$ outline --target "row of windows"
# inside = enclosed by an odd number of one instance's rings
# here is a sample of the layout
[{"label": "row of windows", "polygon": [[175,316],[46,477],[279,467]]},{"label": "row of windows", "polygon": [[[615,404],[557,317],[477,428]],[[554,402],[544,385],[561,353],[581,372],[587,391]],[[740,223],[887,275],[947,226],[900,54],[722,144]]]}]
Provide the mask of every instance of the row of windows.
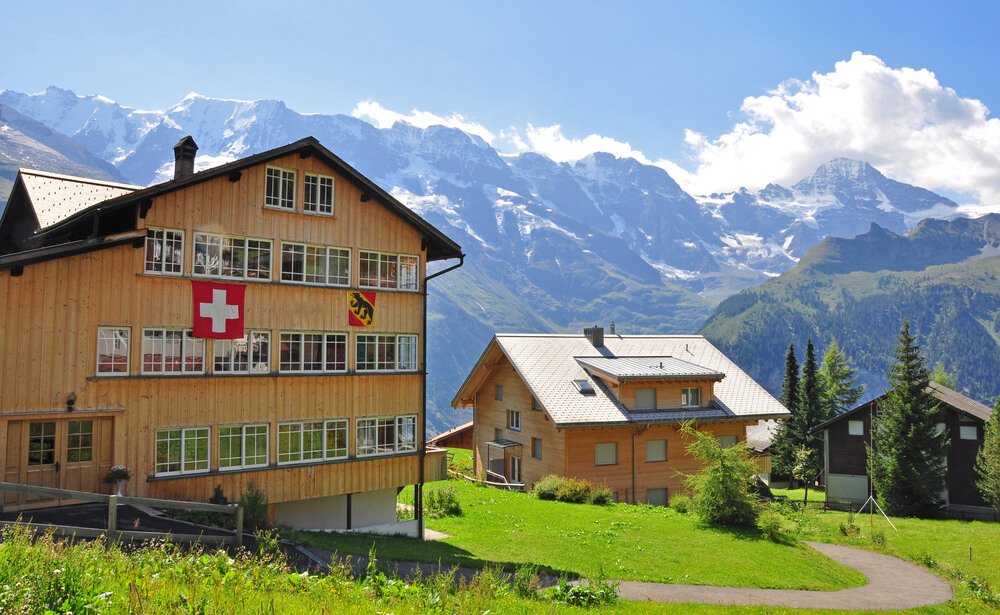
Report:
[{"label": "row of windows", "polygon": [[[194,263],[191,271],[193,276],[239,280],[272,280],[273,240],[199,232],[194,232]],[[346,287],[351,283],[351,248],[283,241],[280,244],[280,273],[278,277],[281,281],[314,285]],[[358,250],[358,283],[361,288],[418,290],[419,258],[414,255]],[[184,270],[183,255],[184,231],[175,229],[160,229],[150,228],[147,234],[144,269],[146,273],[162,275],[182,275]]]},{"label": "row of windows", "polygon": [[[277,424],[277,453],[274,460],[278,465],[316,461],[345,459],[349,457],[349,419],[344,419],[282,422]],[[155,473],[160,476],[205,472],[210,469],[211,428],[206,426],[158,429],[155,435],[156,452]],[[218,427],[218,470],[261,468],[270,465],[270,425],[265,422],[239,425],[226,425]],[[416,415],[356,418],[356,445],[355,456],[360,457],[411,451],[416,451]]]},{"label": "row of windows", "polygon": [[[978,440],[978,429],[976,425],[959,425],[959,440]],[[848,420],[848,434],[851,436],[865,436],[865,428],[864,421],[860,420]],[[943,433],[946,429],[945,423],[939,423],[936,427],[938,433]]]},{"label": "row of windows", "polygon": [[[271,373],[271,331],[250,329],[242,338],[230,340],[211,340],[211,361],[208,370],[205,365],[206,339],[194,337],[190,328],[143,328],[141,345],[141,374],[155,375],[232,374]],[[278,373],[343,373],[348,371],[348,333],[281,331],[278,335]],[[417,371],[418,337],[410,334],[359,334],[355,336],[355,370],[360,371]],[[131,328],[126,327],[98,327],[96,374],[103,376],[125,375],[129,373]]]},{"label": "row of windows", "polygon": [[[296,171],[277,167],[266,167],[266,173],[264,206],[293,211],[296,210]],[[334,177],[311,173],[305,173],[303,208],[304,212],[328,215],[334,215]]]},{"label": "row of windows", "polygon": [[[651,387],[635,388],[635,410],[657,410],[656,389]],[[685,387],[681,389],[681,407],[701,407],[701,387]]]}]

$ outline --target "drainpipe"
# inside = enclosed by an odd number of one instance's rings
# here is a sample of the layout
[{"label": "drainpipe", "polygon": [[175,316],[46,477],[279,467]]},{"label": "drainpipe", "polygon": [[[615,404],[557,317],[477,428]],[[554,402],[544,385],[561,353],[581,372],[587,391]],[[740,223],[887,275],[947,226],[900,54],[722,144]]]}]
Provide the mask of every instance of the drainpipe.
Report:
[{"label": "drainpipe", "polygon": [[465,253],[459,255],[459,263],[430,275],[425,275],[422,292],[423,298],[423,327],[421,350],[421,364],[423,373],[421,380],[422,393],[421,398],[422,407],[420,432],[421,436],[419,444],[418,457],[419,464],[418,475],[418,483],[415,487],[414,496],[414,509],[415,517],[418,521],[418,539],[423,540],[425,535],[424,518],[422,510],[423,494],[423,488],[425,477],[424,469],[426,454],[427,375],[427,312],[428,282],[437,277],[460,267],[464,264]]}]

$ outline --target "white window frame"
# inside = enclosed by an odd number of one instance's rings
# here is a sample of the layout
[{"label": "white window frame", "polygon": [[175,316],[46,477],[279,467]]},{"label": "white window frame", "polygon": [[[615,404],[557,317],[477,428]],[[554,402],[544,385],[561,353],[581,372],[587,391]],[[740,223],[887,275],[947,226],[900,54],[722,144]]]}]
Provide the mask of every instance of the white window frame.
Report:
[{"label": "white window frame", "polygon": [[[267,166],[265,173],[265,184],[264,207],[284,211],[295,211],[295,205],[297,174],[296,170],[273,166]],[[276,181],[277,194],[272,196],[271,192],[272,180]],[[291,195],[287,194],[289,180],[291,184]]]},{"label": "white window frame", "polygon": [[[391,289],[409,291],[419,291],[419,257],[411,254],[402,254],[382,252],[373,250],[359,250],[359,277],[358,282],[360,288],[382,290]],[[362,274],[366,269],[370,270],[372,266],[376,267],[374,276]]]},{"label": "white window frame", "polygon": [[[278,465],[284,465],[300,463],[310,463],[325,460],[325,422],[321,419],[315,420],[293,421],[279,422],[277,434],[278,438],[277,461]],[[290,441],[297,440],[298,448],[297,452],[281,450],[286,441]],[[306,445],[309,439],[318,435],[319,441],[319,448],[310,448],[307,455]]]},{"label": "white window frame", "polygon": [[[96,370],[95,375],[101,377],[127,376],[130,372],[130,355],[131,327],[117,326],[98,326],[96,353]],[[121,356],[113,352],[102,354],[102,347],[111,344],[118,347],[122,342],[124,346],[124,360],[125,367],[124,371],[118,371],[114,369],[116,362],[115,358]],[[111,357],[111,362],[102,362],[101,356]],[[106,367],[111,369],[101,369]]]},{"label": "white window frame", "polygon": [[[153,275],[174,276],[182,276],[184,272],[184,230],[168,228],[148,227],[144,251],[144,273]],[[179,256],[176,261],[169,261],[171,266],[167,267],[168,261],[164,256],[167,252],[169,246],[174,250],[174,254]],[[159,251],[159,258],[157,261],[157,251]]]},{"label": "white window frame", "polygon": [[[324,459],[344,459],[349,456],[350,446],[350,432],[348,419],[331,419],[324,422]],[[330,433],[334,430],[339,430],[343,431],[344,443],[341,454],[333,454],[328,440]]]},{"label": "white window frame", "polygon": [[[635,398],[635,411],[649,411],[656,410],[657,404],[657,396],[655,387],[637,387],[635,390],[634,400]],[[651,403],[644,405],[640,405],[640,393],[651,396]]]},{"label": "white window frame", "polygon": [[[646,463],[655,463],[666,462],[668,459],[668,443],[666,439],[652,439],[646,441],[646,455],[645,459]],[[658,445],[662,442],[662,458],[659,458],[659,451],[651,451],[651,444],[652,445]],[[656,454],[651,455],[652,452]]]},{"label": "white window frame", "polygon": [[[200,278],[215,279],[258,281],[270,281],[273,268],[273,242],[269,239],[221,234],[195,230],[194,234],[192,276]],[[242,266],[238,275],[227,275],[223,273],[223,245],[226,240],[237,240],[242,242],[242,247],[237,248],[242,254],[241,258]],[[253,250],[259,254],[263,249],[266,245],[268,267],[265,275],[261,275],[262,269],[259,264],[251,269],[249,256]],[[218,260],[218,273],[208,272],[210,266],[209,255]],[[207,262],[199,263],[199,253],[208,255],[202,259]],[[217,254],[211,255],[212,250]],[[204,247],[200,252],[199,247]],[[203,271],[198,271],[200,266]]]},{"label": "white window frame", "polygon": [[507,427],[514,431],[521,431],[521,414],[519,410],[511,409],[507,409]]},{"label": "white window frame", "polygon": [[521,483],[521,458],[513,456],[510,459],[510,481],[514,483]]},{"label": "white window frame", "polygon": [[[681,407],[701,407],[701,387],[683,387],[681,390]],[[693,404],[691,398],[692,392],[698,398]]]},{"label": "white window frame", "polygon": [[[179,427],[157,428],[154,434],[154,467],[156,476],[169,476],[206,473],[210,470],[211,448],[211,428],[207,426],[195,426],[191,427]],[[175,441],[179,442],[179,456],[177,464],[178,470],[172,470],[160,471],[161,465],[173,465],[169,459],[165,463],[161,463],[158,458],[158,449],[161,440],[160,436],[171,432],[180,432],[179,438]],[[205,460],[196,459],[195,463],[199,465],[204,464],[203,468],[188,469],[186,456],[189,440],[203,439],[196,434],[201,431],[205,431]],[[172,437],[167,442],[173,441]]]},{"label": "white window frame", "polygon": [[[416,415],[401,415],[395,416],[364,417],[356,421],[356,457],[365,457],[391,454],[416,450]],[[409,432],[409,437],[404,439],[403,434]],[[392,442],[388,436],[392,428]]]},{"label": "white window frame", "polygon": [[[303,212],[329,216],[334,216],[335,184],[335,179],[330,176],[306,172],[304,178]],[[324,204],[322,197],[325,189],[328,192],[329,202]],[[314,190],[315,201],[310,201],[310,189]],[[328,181],[328,186],[322,185]]]},{"label": "white window frame", "polygon": [[864,436],[864,421],[860,420],[848,420],[848,435],[853,436]]},{"label": "white window frame", "polygon": [[[365,334],[358,333],[356,337],[355,350],[355,367],[358,372],[412,372],[418,369],[417,360],[419,341],[418,335],[412,334],[383,334],[379,333]],[[390,349],[392,354],[391,360],[382,356],[388,357]],[[374,358],[369,358],[372,353]]]},{"label": "white window frame", "polygon": [[[142,356],[141,365],[141,374],[149,375],[181,376],[206,373],[205,368],[205,340],[201,338],[195,338],[191,329],[187,329],[175,327],[147,327],[142,329],[142,337],[140,351]],[[181,333],[180,348],[180,370],[166,370],[166,335],[168,333]],[[160,353],[161,357],[159,367],[147,369],[147,363],[145,358],[147,354],[157,354],[155,353],[146,353],[147,333],[162,333],[161,345],[164,352]],[[201,369],[187,369],[188,350],[191,345],[200,349]],[[156,344],[154,339],[150,344]],[[194,358],[198,355],[190,355]]]},{"label": "white window frame", "polygon": [[[278,372],[286,374],[293,373],[317,374],[322,373],[346,373],[348,364],[348,334],[344,332],[304,331],[280,331],[278,341]],[[309,344],[319,343],[320,347],[320,369],[304,369],[307,363],[305,350],[306,336],[319,336],[319,341],[309,340]],[[328,368],[332,360],[328,355],[329,345],[336,342],[339,337],[343,347],[343,367]],[[282,356],[282,345],[287,344],[300,344],[299,355],[297,363],[299,367],[288,367],[292,364],[284,360]],[[300,338],[298,340],[292,339],[296,337]]]},{"label": "white window frame", "polygon": [[[978,441],[978,425],[959,425],[959,432],[960,440],[973,441]],[[996,420],[1000,420],[999,416]]]},{"label": "white window frame", "polygon": [[[215,339],[212,344],[212,373],[220,375],[231,375],[261,373],[270,373],[271,332],[267,330],[247,330],[242,338],[229,340]],[[220,359],[219,350],[227,347],[231,348],[241,343],[247,346],[246,355],[246,367],[237,370],[236,353],[231,351]],[[228,368],[218,369],[220,364],[229,366]],[[253,346],[265,346],[255,350]],[[265,338],[259,341],[257,337]]]},{"label": "white window frame", "polygon": [[[348,287],[350,283],[351,274],[350,270],[351,254],[350,248],[290,241],[282,241],[280,258],[281,268],[279,279],[282,283],[299,284],[314,286]],[[292,263],[298,256],[302,263],[301,271],[286,270],[286,254],[290,255]],[[309,273],[307,269],[310,264],[316,265],[321,262],[322,273]],[[336,274],[333,267],[334,262],[338,265]],[[346,264],[346,269],[340,268]]]},{"label": "white window frame", "polygon": [[[269,423],[250,423],[248,424],[238,424],[220,425],[219,430],[219,455],[218,464],[220,470],[266,467],[269,463],[270,445]],[[247,463],[247,443],[249,438],[258,438],[263,435],[264,440],[264,462],[252,463]],[[236,439],[239,444],[239,463],[224,465],[222,456],[223,446],[222,440],[227,437]],[[224,430],[239,430],[235,436],[224,434]],[[263,426],[263,434],[256,431]],[[248,433],[249,429],[254,431]]]},{"label": "white window frame", "polygon": [[[618,464],[618,442],[599,442],[595,444],[595,466],[609,466]],[[610,453],[612,460],[610,461],[607,460]],[[602,462],[602,452],[605,460]]]}]

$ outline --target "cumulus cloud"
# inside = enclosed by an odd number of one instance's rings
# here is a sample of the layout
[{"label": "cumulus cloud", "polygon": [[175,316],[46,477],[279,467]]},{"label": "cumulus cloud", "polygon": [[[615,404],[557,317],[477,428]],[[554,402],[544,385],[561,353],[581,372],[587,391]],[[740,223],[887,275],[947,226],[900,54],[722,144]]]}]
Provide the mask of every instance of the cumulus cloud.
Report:
[{"label": "cumulus cloud", "polygon": [[351,113],[352,116],[366,121],[379,128],[389,128],[394,124],[401,121],[420,128],[426,128],[433,125],[441,125],[459,129],[470,134],[477,135],[486,142],[492,145],[497,136],[481,124],[469,121],[459,114],[453,114],[447,117],[443,117],[429,112],[414,109],[407,115],[387,109],[377,102],[373,101],[364,101],[357,104]]},{"label": "cumulus cloud", "polygon": [[888,176],[934,190],[946,190],[975,196],[979,201],[1000,202],[1000,119],[990,118],[988,108],[978,100],[959,96],[954,90],[941,84],[933,72],[926,69],[891,68],[876,56],[855,52],[849,60],[838,62],[831,73],[814,73],[809,81],[787,81],[764,95],[745,98],[740,109],[744,117],[728,132],[714,139],[689,129],[684,136],[695,166],[686,187],[696,192],[731,190],[740,186],[759,187],[769,181],[788,184],[808,175],[819,165],[840,155],[868,161]]}]

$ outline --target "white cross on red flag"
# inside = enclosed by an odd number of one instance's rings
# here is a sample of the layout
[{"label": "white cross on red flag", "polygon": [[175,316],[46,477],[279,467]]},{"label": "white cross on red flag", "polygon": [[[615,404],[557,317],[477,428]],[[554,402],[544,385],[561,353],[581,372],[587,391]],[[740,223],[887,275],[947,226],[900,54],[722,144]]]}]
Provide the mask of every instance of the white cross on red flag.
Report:
[{"label": "white cross on red flag", "polygon": [[246,287],[241,285],[198,281],[192,281],[193,309],[193,336],[197,338],[230,339],[242,338],[244,334],[244,300]]}]

